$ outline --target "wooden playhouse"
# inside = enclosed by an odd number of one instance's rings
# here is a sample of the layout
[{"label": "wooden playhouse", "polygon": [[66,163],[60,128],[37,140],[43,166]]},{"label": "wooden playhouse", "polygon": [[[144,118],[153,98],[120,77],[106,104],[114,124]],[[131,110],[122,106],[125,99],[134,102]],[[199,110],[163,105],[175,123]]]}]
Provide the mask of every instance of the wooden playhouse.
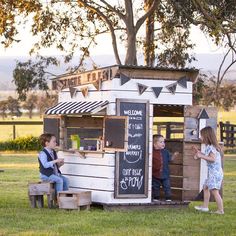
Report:
[{"label": "wooden playhouse", "polygon": [[[152,158],[152,134],[163,132],[166,137],[166,145],[170,152],[180,151],[179,157],[170,164],[172,193],[174,200],[182,202],[196,199],[202,189],[202,185],[207,173],[204,161],[194,160],[191,148],[193,144],[203,149],[199,141],[199,130],[208,124],[217,128],[217,111],[213,108],[205,108],[192,106],[192,85],[198,75],[198,70],[188,69],[176,69],[118,66],[108,67],[76,74],[65,75],[57,78],[52,81],[53,88],[59,92],[59,103],[46,111],[44,121],[44,131],[54,133],[58,138],[60,150],[57,154],[65,159],[65,164],[61,169],[63,174],[69,178],[71,190],[92,190],[92,202],[106,205],[145,204],[151,203]],[[77,147],[73,145],[73,138],[76,134],[80,136],[80,145]],[[157,122],[160,117],[168,118],[168,122]],[[177,126],[179,135],[174,134]]]}]

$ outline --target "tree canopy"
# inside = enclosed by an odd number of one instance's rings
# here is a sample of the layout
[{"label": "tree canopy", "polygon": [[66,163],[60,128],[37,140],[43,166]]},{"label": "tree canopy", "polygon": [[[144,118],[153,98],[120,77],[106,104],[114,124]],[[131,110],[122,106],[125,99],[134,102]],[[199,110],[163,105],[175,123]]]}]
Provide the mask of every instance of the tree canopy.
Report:
[{"label": "tree canopy", "polygon": [[[33,47],[31,52],[37,51],[42,47],[49,47],[54,46],[63,51],[67,52],[66,61],[70,60],[77,49],[81,51],[81,60],[90,55],[90,47],[96,44],[97,36],[108,32],[111,36],[114,54],[117,64],[137,65],[137,53],[140,49],[145,55],[150,54],[145,58],[148,65],[153,65],[153,58],[150,63],[150,57],[156,58],[156,64],[168,66],[183,67],[187,61],[194,59],[189,51],[194,47],[189,38],[191,26],[194,25],[199,26],[201,30],[207,34],[214,40],[216,44],[221,44],[223,40],[227,39],[228,45],[230,36],[235,33],[236,27],[236,6],[234,0],[141,0],[125,0],[121,1],[97,0],[62,0],[58,1],[54,0],[44,1],[34,0],[28,1],[20,0],[16,1],[8,0],[0,0],[0,35],[5,46],[8,47],[12,42],[22,40],[18,38],[19,28],[28,20],[31,25],[31,31],[32,35],[37,36],[39,40]],[[123,42],[126,49],[126,53],[124,62],[122,62],[117,45],[119,41]],[[143,36],[145,22],[147,22],[146,37]]]},{"label": "tree canopy", "polygon": [[[30,53],[37,53],[42,48],[54,47],[66,53],[65,62],[69,62],[76,51],[80,52],[81,57],[76,69],[81,69],[84,59],[90,57],[92,46],[96,45],[98,36],[106,33],[110,34],[115,58],[117,64],[136,65],[139,54],[143,55],[144,60],[141,64],[152,66],[163,66],[181,68],[194,59],[194,45],[190,39],[191,26],[197,26],[218,45],[226,47],[226,53],[219,68],[215,83],[210,92],[214,105],[229,103],[219,102],[221,97],[221,84],[225,74],[236,61],[235,37],[236,27],[236,7],[235,0],[116,0],[50,0],[46,1],[36,0],[0,0],[0,35],[1,43],[8,47],[13,43],[24,39],[18,38],[21,27],[27,23],[31,28],[31,34],[37,38],[38,42],[33,45]],[[50,64],[57,64],[55,58],[42,59],[38,62],[29,61],[24,63],[18,62],[14,74],[14,81],[21,99],[26,99],[27,92],[32,89],[37,88],[44,90],[48,88],[46,83],[47,75],[45,68]],[[127,51],[123,62],[118,47],[121,42]],[[223,70],[225,59],[231,54],[231,63]]]}]

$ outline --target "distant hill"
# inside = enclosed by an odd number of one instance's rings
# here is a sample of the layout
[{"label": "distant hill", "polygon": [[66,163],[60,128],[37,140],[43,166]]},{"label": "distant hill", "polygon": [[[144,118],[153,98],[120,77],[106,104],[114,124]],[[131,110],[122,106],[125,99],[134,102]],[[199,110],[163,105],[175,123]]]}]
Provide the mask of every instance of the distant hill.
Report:
[{"label": "distant hill", "polygon": [[[26,61],[30,58],[24,57],[0,57],[0,91],[13,90],[16,88],[12,82],[13,75],[12,74],[14,69],[16,65],[16,60],[22,61]],[[192,67],[199,68],[203,72],[212,74],[216,74],[219,66],[222,59],[223,55],[219,54],[196,54],[197,61],[188,67]],[[102,67],[116,64],[113,55],[103,55],[101,56],[94,56],[93,58],[94,62],[98,64],[98,66]],[[51,68],[52,73],[59,75],[65,73],[68,65],[63,64],[59,67],[55,67]],[[231,80],[236,79],[236,64],[227,74],[226,78]],[[75,57],[71,63],[73,66],[77,65],[78,58]],[[87,62],[88,69],[91,69],[91,62]]]}]

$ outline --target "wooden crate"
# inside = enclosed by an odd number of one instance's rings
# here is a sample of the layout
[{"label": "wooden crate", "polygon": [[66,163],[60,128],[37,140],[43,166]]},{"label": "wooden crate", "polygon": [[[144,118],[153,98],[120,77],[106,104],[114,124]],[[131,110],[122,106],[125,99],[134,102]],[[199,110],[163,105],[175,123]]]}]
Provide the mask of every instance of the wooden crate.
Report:
[{"label": "wooden crate", "polygon": [[59,208],[62,209],[78,209],[76,210],[84,209],[88,210],[90,209],[91,201],[91,191],[73,191],[67,190],[69,191],[64,191],[58,192],[58,200]]},{"label": "wooden crate", "polygon": [[55,192],[55,187],[53,182],[44,182],[38,181],[40,182],[33,183],[29,183],[28,186],[28,194],[31,206],[32,207],[34,208],[38,206],[40,208],[42,208],[44,205],[43,195],[47,195],[47,198],[48,208],[52,208],[55,204],[56,199]]}]

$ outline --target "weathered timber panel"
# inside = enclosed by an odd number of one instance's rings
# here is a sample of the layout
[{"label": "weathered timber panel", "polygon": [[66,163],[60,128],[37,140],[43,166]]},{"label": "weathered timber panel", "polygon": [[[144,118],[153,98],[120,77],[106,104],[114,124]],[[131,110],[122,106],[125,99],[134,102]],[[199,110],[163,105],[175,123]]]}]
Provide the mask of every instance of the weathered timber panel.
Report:
[{"label": "weathered timber panel", "polygon": [[171,176],[170,179],[171,187],[182,188],[183,186],[183,178],[181,177],[177,177]]},{"label": "weathered timber panel", "polygon": [[167,151],[168,149],[172,156],[174,152],[179,152],[179,154],[175,159],[171,161],[171,164],[183,164],[183,143],[182,139],[181,141],[172,141],[166,140],[166,145]]},{"label": "weathered timber panel", "polygon": [[172,153],[176,152],[180,152],[180,154],[183,150],[183,143],[182,139],[181,141],[174,141],[166,140],[165,143],[167,150],[170,150],[168,151]]},{"label": "weathered timber panel", "polygon": [[169,165],[170,173],[171,175],[178,176],[183,176],[183,166],[181,165],[177,165],[171,164]]},{"label": "weathered timber panel", "polygon": [[183,190],[183,194],[182,192],[183,196],[183,200],[187,200],[192,201],[190,200],[195,200],[199,193],[199,190]]},{"label": "weathered timber panel", "polygon": [[184,166],[200,166],[200,159],[196,160],[194,159],[194,155],[192,154],[186,154],[185,156],[184,154],[184,158],[183,160]]},{"label": "weathered timber panel", "polygon": [[206,124],[207,126],[211,126],[212,128],[216,130],[217,128],[217,117],[214,117],[210,118],[206,120]]},{"label": "weathered timber panel", "polygon": [[203,108],[205,108],[210,119],[211,118],[215,118],[217,115],[217,109],[214,107],[208,107],[196,106],[192,107],[194,106],[185,106],[185,117],[190,117],[197,118],[200,112]]},{"label": "weathered timber panel", "polygon": [[[182,198],[182,189],[172,189],[174,188],[171,189],[172,195],[172,200],[181,200]],[[160,194],[160,198],[162,199],[166,198],[165,197],[163,189],[161,189]]]},{"label": "weathered timber panel", "polygon": [[197,190],[198,192],[199,188],[199,181],[198,179],[189,177],[190,178],[183,178],[183,189],[188,190],[188,189],[191,190]]},{"label": "weathered timber panel", "polygon": [[200,175],[200,167],[196,165],[197,166],[184,166],[183,171],[183,176],[186,177],[190,177],[199,179]]},{"label": "weathered timber panel", "polygon": [[184,123],[185,127],[185,129],[197,129],[198,127],[198,122],[196,118],[189,117],[185,117]]},{"label": "weathered timber panel", "polygon": [[95,117],[86,116],[86,118],[84,117],[66,117],[66,127],[80,127],[84,128],[87,127],[102,128],[103,126],[103,118],[97,118],[99,117],[93,118]]}]

